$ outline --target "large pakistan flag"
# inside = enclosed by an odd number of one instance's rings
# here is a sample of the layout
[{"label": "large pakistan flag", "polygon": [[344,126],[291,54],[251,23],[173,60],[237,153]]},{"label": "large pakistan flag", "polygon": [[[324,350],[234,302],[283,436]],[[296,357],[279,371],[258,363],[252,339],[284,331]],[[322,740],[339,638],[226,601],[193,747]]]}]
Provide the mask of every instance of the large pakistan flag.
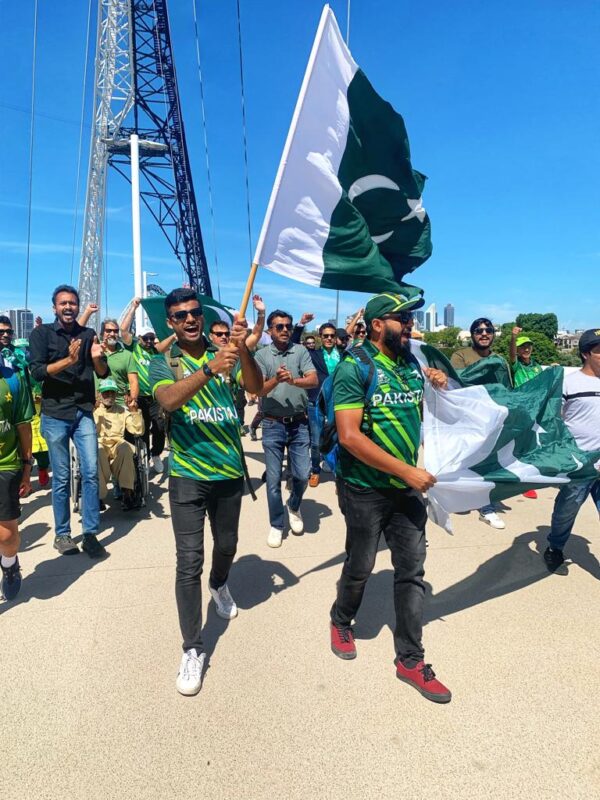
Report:
[{"label": "large pakistan flag", "polygon": [[411,167],[409,142],[403,119],[374,89],[358,66],[344,42],[331,9],[325,5],[312,50],[257,247],[255,263],[288,277],[325,288],[377,292],[397,290],[405,275],[424,262],[431,254],[430,222],[421,200],[426,177]]},{"label": "large pakistan flag", "polygon": [[478,509],[491,502],[498,502],[532,489],[561,486],[571,481],[589,481],[600,477],[600,451],[583,451],[577,445],[561,416],[564,372],[562,367],[550,367],[515,390],[499,383],[471,384],[482,380],[482,370],[477,366],[456,372],[445,357],[433,347],[413,340],[410,348],[422,365],[442,369],[449,377],[449,390],[435,390],[427,380],[425,384],[423,430],[425,468],[436,477],[437,482],[428,492],[430,518],[448,530],[452,530],[449,514]]}]

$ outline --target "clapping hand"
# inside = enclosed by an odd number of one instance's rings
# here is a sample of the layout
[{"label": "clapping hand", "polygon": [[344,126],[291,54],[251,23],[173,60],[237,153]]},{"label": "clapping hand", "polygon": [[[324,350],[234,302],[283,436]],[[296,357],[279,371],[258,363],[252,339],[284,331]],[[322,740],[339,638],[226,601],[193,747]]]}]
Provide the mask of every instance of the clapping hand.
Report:
[{"label": "clapping hand", "polygon": [[266,307],[264,302],[261,297],[256,293],[252,298],[253,306],[256,311],[260,313],[265,313]]},{"label": "clapping hand", "polygon": [[91,347],[91,355],[92,359],[96,359],[101,358],[104,356],[106,349],[105,345],[98,342],[97,336],[94,336],[93,343]]},{"label": "clapping hand", "polygon": [[[69,345],[67,359],[70,366],[77,364],[79,360],[79,355],[81,347],[81,339],[73,339]],[[97,339],[95,336],[95,340],[97,343]],[[93,346],[92,349],[93,352]]]}]

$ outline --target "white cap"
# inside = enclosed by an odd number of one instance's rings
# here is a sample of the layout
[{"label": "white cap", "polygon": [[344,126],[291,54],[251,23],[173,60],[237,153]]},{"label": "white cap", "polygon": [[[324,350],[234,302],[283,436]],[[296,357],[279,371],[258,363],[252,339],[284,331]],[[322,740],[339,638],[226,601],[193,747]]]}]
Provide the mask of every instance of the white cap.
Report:
[{"label": "white cap", "polygon": [[141,337],[145,336],[149,334],[155,334],[154,330],[152,328],[148,327],[142,327],[139,333],[139,337]]}]

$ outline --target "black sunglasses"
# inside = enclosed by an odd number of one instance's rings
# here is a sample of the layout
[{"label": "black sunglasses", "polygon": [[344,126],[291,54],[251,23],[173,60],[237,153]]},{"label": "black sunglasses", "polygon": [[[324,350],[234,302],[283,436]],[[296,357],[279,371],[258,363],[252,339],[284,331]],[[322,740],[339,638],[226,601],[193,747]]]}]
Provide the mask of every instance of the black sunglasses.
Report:
[{"label": "black sunglasses", "polygon": [[151,334],[147,335],[145,335],[141,337],[142,340],[146,342],[151,342],[155,341],[155,336]]},{"label": "black sunglasses", "polygon": [[291,331],[293,330],[293,324],[289,323],[278,323],[272,326],[276,331],[281,332],[284,330]]},{"label": "black sunglasses", "polygon": [[118,334],[119,333],[119,329],[117,328],[105,328],[104,331],[106,333],[114,333]]},{"label": "black sunglasses", "polygon": [[383,320],[390,320],[399,322],[405,324],[409,322],[413,319],[413,313],[410,311],[401,311],[394,313],[386,314],[380,318]]},{"label": "black sunglasses", "polygon": [[0,336],[7,335],[11,335],[11,337],[14,333],[14,330],[12,329],[3,329],[1,330],[0,331]]},{"label": "black sunglasses", "polygon": [[230,336],[230,332],[226,331],[213,331],[213,335],[220,338],[221,337],[229,338]]},{"label": "black sunglasses", "polygon": [[174,312],[170,315],[170,320],[178,322],[184,322],[187,318],[190,314],[194,319],[198,319],[203,315],[203,311],[202,307],[198,307],[188,310],[181,310]]},{"label": "black sunglasses", "polygon": [[474,334],[481,335],[485,333],[486,334],[492,334],[494,333],[494,329],[490,327],[477,327],[473,332]]},{"label": "black sunglasses", "polygon": [[325,334],[325,333],[321,335],[322,340],[323,339],[331,339],[335,338],[336,335],[334,334]]}]

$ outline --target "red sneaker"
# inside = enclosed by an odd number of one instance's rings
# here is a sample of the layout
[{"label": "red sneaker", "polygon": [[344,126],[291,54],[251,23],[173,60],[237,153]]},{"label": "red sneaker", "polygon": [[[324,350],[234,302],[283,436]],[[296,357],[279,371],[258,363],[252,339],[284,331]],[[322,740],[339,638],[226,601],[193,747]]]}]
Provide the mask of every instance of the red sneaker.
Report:
[{"label": "red sneaker", "polygon": [[538,496],[536,490],[530,490],[524,493],[523,492],[523,496],[530,499],[537,499]]},{"label": "red sneaker", "polygon": [[42,488],[46,487],[49,483],[49,477],[48,470],[44,468],[38,468],[38,478],[39,486]]},{"label": "red sneaker", "polygon": [[434,702],[441,703],[448,703],[451,699],[451,692],[440,682],[435,678],[435,674],[430,664],[426,664],[422,661],[417,664],[414,668],[410,669],[404,666],[400,660],[397,661],[397,677],[415,688],[426,698]]},{"label": "red sneaker", "polygon": [[352,631],[350,627],[338,627],[331,622],[330,628],[331,638],[331,648],[334,654],[343,659],[348,660],[356,658],[357,654]]}]

